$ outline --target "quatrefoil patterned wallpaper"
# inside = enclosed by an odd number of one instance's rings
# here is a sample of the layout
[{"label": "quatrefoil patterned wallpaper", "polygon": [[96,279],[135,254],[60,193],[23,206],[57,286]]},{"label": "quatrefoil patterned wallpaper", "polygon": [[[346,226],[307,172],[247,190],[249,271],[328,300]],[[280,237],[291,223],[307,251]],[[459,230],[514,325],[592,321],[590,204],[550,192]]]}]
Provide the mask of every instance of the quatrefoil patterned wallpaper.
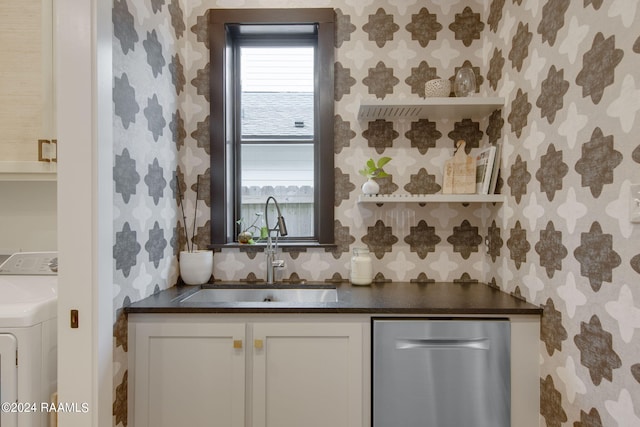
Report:
[{"label": "quatrefoil patterned wallpaper", "polygon": [[[173,285],[178,275],[176,255],[185,245],[182,208],[197,247],[207,247],[210,227],[208,181],[209,172],[207,8],[274,7],[332,7],[336,9],[335,72],[335,249],[285,252],[285,279],[340,280],[347,278],[351,248],[367,245],[373,254],[377,281],[422,283],[479,279],[544,307],[541,331],[541,417],[546,426],[640,426],[640,228],[628,222],[630,184],[640,182],[640,6],[637,0],[334,0],[113,0],[114,197],[114,310],[118,318],[115,327],[114,425],[126,425],[126,323],[119,314],[123,306]],[[356,204],[363,178],[356,172],[369,157],[390,156],[389,177],[380,180],[382,193],[413,194],[441,192],[443,164],[459,139],[465,139],[469,153],[497,141],[503,144],[500,191],[508,197],[504,206],[441,204],[423,206],[415,204]],[[414,102],[424,98],[424,82],[435,77],[451,79],[463,64],[475,70],[479,95],[504,97],[506,107],[481,120],[357,121],[360,101],[390,100]],[[225,249],[215,254],[215,277],[224,280],[262,278],[266,267],[261,252]],[[201,198],[194,216],[197,182]],[[185,204],[178,205],[178,190],[185,194]]]}]

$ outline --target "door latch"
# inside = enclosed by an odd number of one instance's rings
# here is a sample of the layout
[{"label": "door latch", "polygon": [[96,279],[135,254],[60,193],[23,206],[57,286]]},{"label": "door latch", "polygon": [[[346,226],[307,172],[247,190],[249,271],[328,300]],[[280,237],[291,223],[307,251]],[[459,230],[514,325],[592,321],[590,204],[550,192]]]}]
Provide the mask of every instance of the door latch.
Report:
[{"label": "door latch", "polygon": [[79,314],[78,310],[74,309],[70,311],[70,328],[75,329],[79,327]]}]

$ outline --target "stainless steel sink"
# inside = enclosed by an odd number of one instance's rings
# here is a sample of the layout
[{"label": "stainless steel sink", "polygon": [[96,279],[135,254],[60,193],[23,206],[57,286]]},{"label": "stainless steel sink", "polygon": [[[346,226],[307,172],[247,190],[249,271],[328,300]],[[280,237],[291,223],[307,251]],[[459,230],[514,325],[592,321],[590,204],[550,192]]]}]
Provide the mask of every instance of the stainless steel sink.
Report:
[{"label": "stainless steel sink", "polygon": [[181,303],[223,303],[246,302],[258,302],[317,303],[338,302],[337,291],[335,288],[323,287],[319,288],[303,287],[292,288],[276,287],[235,287],[233,288],[207,288],[199,290],[192,294],[180,300]]}]

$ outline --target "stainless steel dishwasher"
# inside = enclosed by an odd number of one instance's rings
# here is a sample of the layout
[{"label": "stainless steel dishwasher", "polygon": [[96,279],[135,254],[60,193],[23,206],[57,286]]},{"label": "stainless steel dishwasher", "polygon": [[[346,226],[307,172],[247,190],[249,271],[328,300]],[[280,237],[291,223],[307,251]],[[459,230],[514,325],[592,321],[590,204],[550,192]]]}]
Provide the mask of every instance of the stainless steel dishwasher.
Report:
[{"label": "stainless steel dishwasher", "polygon": [[475,319],[454,319],[448,320],[413,318],[374,318],[372,328],[372,413],[373,427],[510,427],[510,325],[508,320],[496,319],[479,320]]}]

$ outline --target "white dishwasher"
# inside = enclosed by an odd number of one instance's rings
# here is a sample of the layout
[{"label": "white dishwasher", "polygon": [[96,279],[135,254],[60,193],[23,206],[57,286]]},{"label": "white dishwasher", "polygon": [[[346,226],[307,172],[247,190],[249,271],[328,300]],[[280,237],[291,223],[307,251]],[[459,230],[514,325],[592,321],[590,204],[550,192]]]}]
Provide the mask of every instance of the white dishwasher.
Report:
[{"label": "white dishwasher", "polygon": [[374,318],[372,328],[373,339],[372,354],[372,407],[373,427],[510,427],[510,324],[508,320],[498,319],[474,319]]}]

